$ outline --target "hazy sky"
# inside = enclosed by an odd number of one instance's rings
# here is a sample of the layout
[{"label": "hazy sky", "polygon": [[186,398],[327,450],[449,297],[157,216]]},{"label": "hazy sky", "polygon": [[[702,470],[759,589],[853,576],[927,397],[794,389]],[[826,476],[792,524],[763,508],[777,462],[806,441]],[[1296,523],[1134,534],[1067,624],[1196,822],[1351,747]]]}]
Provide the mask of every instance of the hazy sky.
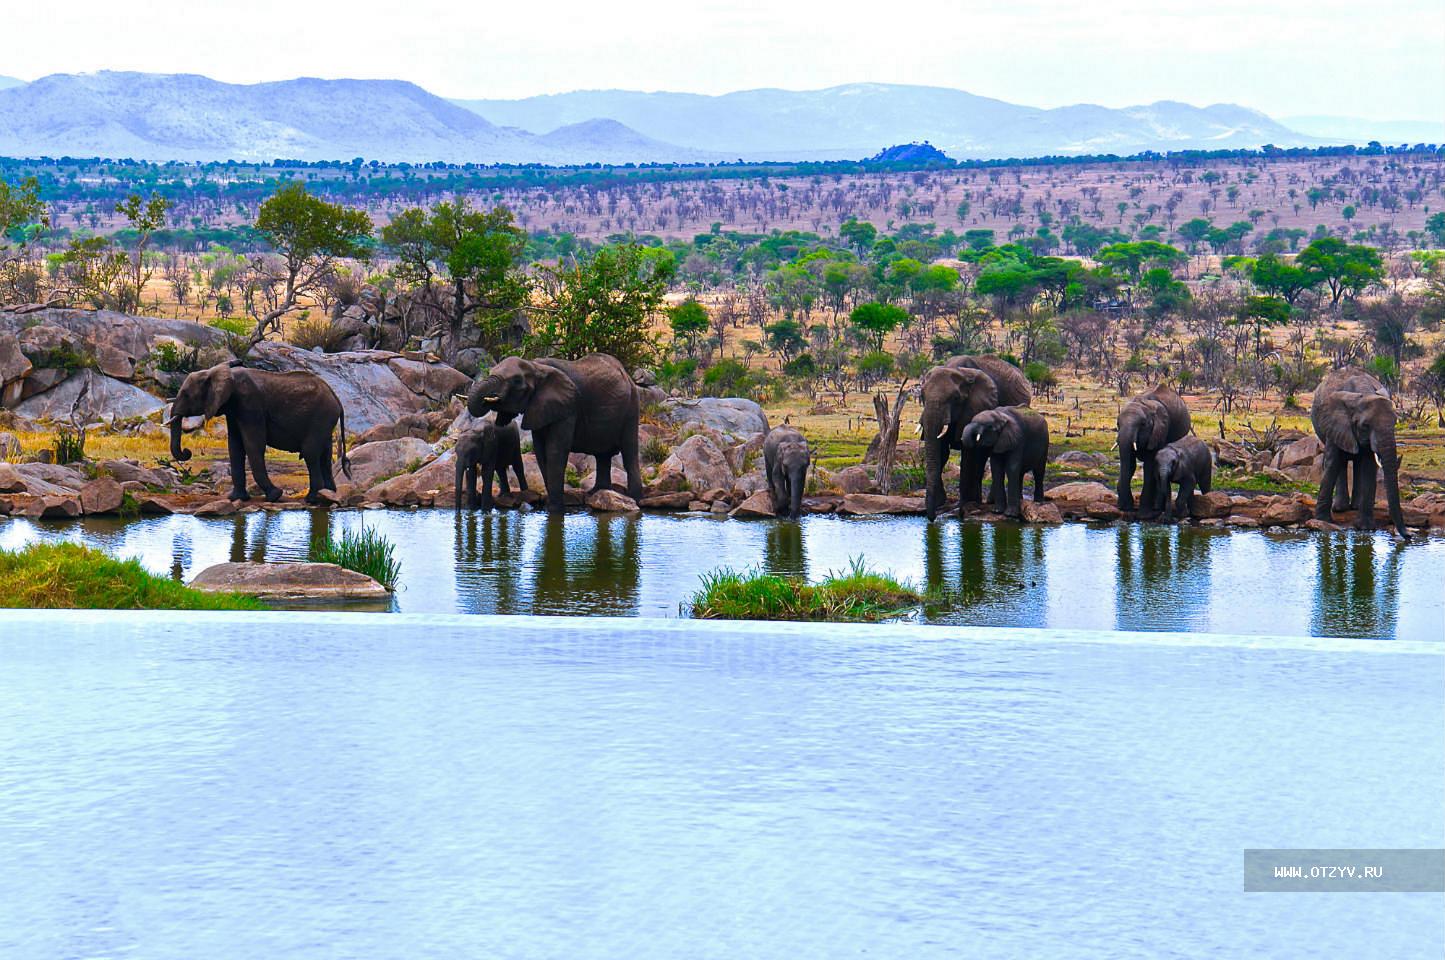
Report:
[{"label": "hazy sky", "polygon": [[498,98],[606,87],[719,93],[759,86],[805,89],[863,80],[952,86],[1014,102],[1046,107],[1086,101],[1118,106],[1169,98],[1193,103],[1238,102],[1277,115],[1325,113],[1397,119],[1445,119],[1445,3],[1440,0],[1119,0],[1103,4],[1074,0],[911,0],[905,3],[847,3],[836,0],[686,0],[671,4],[613,0],[488,3],[470,0],[352,0],[336,4],[303,0],[152,0],[137,5],[110,0],[67,0],[62,4],[5,4],[9,36],[0,72],[30,80],[47,73],[115,69],[199,73],[235,83],[309,76],[408,79],[444,96]]}]

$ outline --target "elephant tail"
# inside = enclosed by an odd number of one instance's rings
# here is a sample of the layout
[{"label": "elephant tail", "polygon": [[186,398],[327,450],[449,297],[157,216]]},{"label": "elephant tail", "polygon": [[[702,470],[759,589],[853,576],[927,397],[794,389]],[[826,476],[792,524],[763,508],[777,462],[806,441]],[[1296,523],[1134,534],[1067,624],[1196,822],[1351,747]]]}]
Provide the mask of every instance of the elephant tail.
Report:
[{"label": "elephant tail", "polygon": [[340,411],[338,442],[338,457],[341,468],[344,474],[348,479],[352,479],[351,463],[346,452],[346,433],[344,407]]}]

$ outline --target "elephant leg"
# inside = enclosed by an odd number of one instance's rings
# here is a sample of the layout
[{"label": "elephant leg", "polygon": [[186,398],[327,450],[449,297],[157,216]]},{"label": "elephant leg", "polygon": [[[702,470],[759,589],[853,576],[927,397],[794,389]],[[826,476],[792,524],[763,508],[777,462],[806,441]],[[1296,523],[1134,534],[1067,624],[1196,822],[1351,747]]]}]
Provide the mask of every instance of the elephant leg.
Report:
[{"label": "elephant leg", "polygon": [[233,429],[228,417],[228,433],[227,437],[229,464],[231,476],[231,489],[228,495],[229,499],[235,501],[249,500],[250,496],[246,488],[246,453],[240,430]]},{"label": "elephant leg", "polygon": [[488,462],[484,462],[473,468],[473,477],[472,482],[474,490],[473,501],[477,499],[475,489],[479,478],[481,483],[480,498],[481,510],[490,511],[494,508],[493,481],[494,465]]},{"label": "elephant leg", "polygon": [[[1001,512],[1003,508],[1007,491],[1007,468],[1000,469],[1003,460],[996,458],[991,458],[989,462],[990,476],[990,490],[989,499]],[[982,465],[980,465],[979,481],[981,488]]]},{"label": "elephant leg", "polygon": [[466,503],[466,465],[459,455],[455,460],[454,469],[454,508],[458,510],[471,505]]},{"label": "elephant leg", "polygon": [[518,491],[526,491],[529,489],[525,471],[524,463],[520,451],[519,451],[512,462],[511,466],[517,481]]},{"label": "elephant leg", "polygon": [[284,492],[270,481],[265,461],[266,442],[262,429],[259,425],[252,429],[242,426],[242,434],[247,458],[250,462],[252,475],[268,502],[277,502]]},{"label": "elephant leg", "polygon": [[559,513],[565,510],[564,490],[566,469],[571,442],[571,429],[563,430],[560,425],[552,425],[542,443],[546,446],[545,463],[543,469],[546,491],[547,508],[549,512]]},{"label": "elephant leg", "polygon": [[1157,515],[1158,482],[1157,467],[1152,458],[1141,458],[1143,470],[1143,485],[1139,503],[1138,513],[1141,519],[1146,519]]},{"label": "elephant leg", "polygon": [[1354,477],[1355,481],[1354,500],[1357,513],[1356,528],[1363,531],[1373,531],[1375,527],[1375,499],[1377,476],[1377,468],[1372,451],[1366,450],[1355,458]]},{"label": "elephant leg", "polygon": [[[1332,445],[1326,443],[1322,458],[1322,477],[1315,510],[1315,518],[1327,522],[1332,521],[1332,502],[1334,501],[1337,485],[1342,485],[1340,476],[1345,467],[1344,458],[1341,451]],[[1345,510],[1348,506],[1348,502],[1345,507],[1339,508]]]},{"label": "elephant leg", "polygon": [[604,455],[595,455],[596,469],[596,474],[593,487],[589,490],[589,494],[605,490],[611,490],[611,467],[613,454]]},{"label": "elephant leg", "polygon": [[1189,479],[1180,480],[1178,492],[1173,511],[1175,519],[1182,521],[1192,516],[1193,510],[1193,502],[1194,482]]},{"label": "elephant leg", "polygon": [[[507,478],[506,467],[502,463],[492,464],[489,468],[489,477],[495,476],[497,483],[499,495],[510,495],[510,489]],[[489,487],[491,482],[489,478]]]},{"label": "elephant leg", "polygon": [[1002,467],[996,472],[1004,478],[1006,505],[1005,515],[1012,518],[1020,518],[1022,514],[1021,504],[1022,500],[1023,468],[1021,460],[1006,463],[1002,460],[996,461],[997,467]]},{"label": "elephant leg", "polygon": [[1352,460],[1341,455],[1341,467],[1333,499],[1333,506],[1335,510],[1351,510],[1355,504],[1357,498],[1351,495],[1351,491],[1356,491],[1360,481],[1360,459],[1357,457]]},{"label": "elephant leg", "polygon": [[308,490],[304,499],[308,504],[317,505],[322,502],[319,494],[325,485],[321,453],[313,449],[303,456],[308,472]]},{"label": "elephant leg", "polygon": [[635,422],[631,427],[624,430],[620,448],[623,464],[627,477],[627,495],[635,501],[640,500],[643,495],[642,473],[641,473],[637,430]]},{"label": "elephant leg", "polygon": [[1045,490],[1044,486],[1045,466],[1041,464],[1033,470],[1034,488],[1033,498],[1035,503],[1043,503],[1045,499]]}]

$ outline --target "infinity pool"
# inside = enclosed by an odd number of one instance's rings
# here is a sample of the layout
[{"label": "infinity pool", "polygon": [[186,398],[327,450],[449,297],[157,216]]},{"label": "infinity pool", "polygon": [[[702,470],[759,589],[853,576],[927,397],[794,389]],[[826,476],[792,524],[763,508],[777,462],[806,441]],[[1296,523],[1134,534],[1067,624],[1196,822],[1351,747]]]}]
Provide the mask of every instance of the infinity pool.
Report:
[{"label": "infinity pool", "polygon": [[23,958],[765,958],[1442,956],[1441,894],[1242,894],[1241,851],[1248,847],[1445,847],[1445,656],[1439,643],[926,627],[798,627],[633,619],[314,614],[9,613],[0,625],[0,956]]},{"label": "infinity pool", "polygon": [[978,625],[1396,638],[1445,642],[1445,537],[1398,546],[1388,535],[1231,532],[1162,526],[1073,524],[1051,527],[897,518],[808,517],[805,521],[721,521],[702,515],[623,517],[421,510],[352,512],[302,511],[211,519],[177,516],[122,522],[101,519],[55,524],[0,519],[0,547],[12,548],[40,538],[77,537],[120,556],[136,556],[154,572],[188,579],[210,564],[229,560],[304,560],[310,540],[367,525],[393,541],[403,569],[393,606],[402,612],[675,616],[706,573],[724,565],[819,577],[859,556],[942,597],[925,615],[934,622]]}]

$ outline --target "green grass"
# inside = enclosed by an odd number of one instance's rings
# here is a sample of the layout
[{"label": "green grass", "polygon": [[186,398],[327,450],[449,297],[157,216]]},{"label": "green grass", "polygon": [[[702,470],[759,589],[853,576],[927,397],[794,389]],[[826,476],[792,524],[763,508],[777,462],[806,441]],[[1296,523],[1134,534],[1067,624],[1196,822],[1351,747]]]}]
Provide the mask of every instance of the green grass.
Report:
[{"label": "green grass", "polygon": [[135,560],[116,560],[102,552],[71,542],[33,544],[18,551],[0,550],[0,608],[210,610],[266,610],[257,599],[237,594],[217,594],[194,590],[172,580],[149,573]]},{"label": "green grass", "polygon": [[925,597],[911,586],[866,568],[861,558],[855,558],[847,571],[831,573],[818,584],[809,584],[803,578],[769,574],[754,570],[741,572],[726,568],[703,575],[703,587],[684,606],[696,618],[842,622],[871,622],[907,616],[923,602]]},{"label": "green grass", "polygon": [[394,557],[394,545],[382,534],[370,528],[363,527],[358,533],[343,532],[339,540],[315,541],[310,544],[308,559],[313,562],[330,563],[371,577],[389,590],[394,590],[400,574],[400,562]]}]

